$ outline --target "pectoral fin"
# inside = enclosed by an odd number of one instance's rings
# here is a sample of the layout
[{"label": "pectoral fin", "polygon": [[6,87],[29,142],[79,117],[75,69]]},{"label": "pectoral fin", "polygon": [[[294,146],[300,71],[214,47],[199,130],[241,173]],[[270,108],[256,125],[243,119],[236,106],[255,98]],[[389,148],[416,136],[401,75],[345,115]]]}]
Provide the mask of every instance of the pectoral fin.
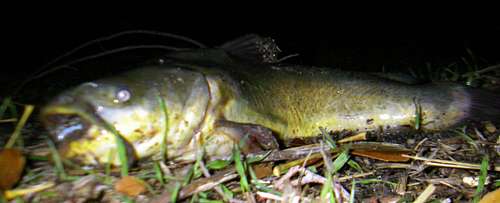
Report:
[{"label": "pectoral fin", "polygon": [[245,124],[222,120],[216,123],[216,128],[218,132],[221,132],[225,135],[230,137],[236,143],[240,145],[241,150],[245,153],[256,152],[264,150],[268,150],[275,149],[279,148],[279,145],[271,130],[268,128],[259,125],[251,124]]},{"label": "pectoral fin", "polygon": [[259,125],[238,123],[229,121],[222,120],[216,122],[214,131],[206,141],[205,149],[208,156],[212,159],[222,158],[231,154],[234,144],[238,144],[241,151],[245,154],[280,148],[277,140],[270,129]]}]

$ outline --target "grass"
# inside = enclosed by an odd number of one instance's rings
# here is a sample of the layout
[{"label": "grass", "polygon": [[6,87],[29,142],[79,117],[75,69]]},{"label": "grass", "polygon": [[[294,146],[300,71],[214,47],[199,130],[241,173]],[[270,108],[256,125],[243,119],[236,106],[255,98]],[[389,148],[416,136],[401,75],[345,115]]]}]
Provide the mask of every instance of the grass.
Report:
[{"label": "grass", "polygon": [[56,173],[61,180],[69,180],[69,181],[78,179],[80,177],[76,176],[70,176],[66,173],[62,158],[60,156],[54,144],[51,140],[47,140],[47,143],[49,147],[51,153],[52,159],[54,163],[54,166]]},{"label": "grass", "polygon": [[249,192],[250,190],[250,186],[246,175],[247,167],[246,163],[242,160],[241,154],[239,146],[235,144],[233,148],[233,158],[235,162],[235,166],[236,170],[240,177],[240,186],[242,190],[242,192]]},{"label": "grass", "polygon": [[415,115],[414,126],[416,127],[414,127],[417,131],[421,129],[422,119],[422,108],[420,102],[416,99],[418,98],[414,98],[415,111]]},{"label": "grass", "polygon": [[191,180],[193,176],[194,168],[194,166],[192,166],[189,170],[187,174],[184,178],[182,182],[182,183],[177,181],[171,193],[170,201],[172,202],[176,202],[178,199],[178,197],[181,187],[187,185]]},{"label": "grass", "polygon": [[8,98],[3,99],[2,104],[0,106],[0,119],[3,119],[8,108],[12,117],[17,117],[17,110],[15,106],[10,97],[6,97]]},{"label": "grass", "polygon": [[349,150],[348,149],[344,149],[334,161],[333,164],[333,170],[329,172],[332,174],[335,174],[337,172],[347,163],[350,158],[349,154]]},{"label": "grass", "polygon": [[329,172],[327,170],[326,174],[327,180],[326,182],[321,189],[320,198],[322,202],[326,202],[335,203],[335,194],[334,194],[332,185],[333,179],[333,175]]},{"label": "grass", "polygon": [[232,159],[230,160],[215,160],[207,163],[206,167],[209,169],[214,170],[219,170],[225,168],[231,164],[232,163]]},{"label": "grass", "polygon": [[349,203],[353,203],[355,202],[355,198],[353,197],[355,197],[356,181],[357,180],[353,179],[351,187],[351,191],[349,201]]},{"label": "grass", "polygon": [[164,179],[163,173],[160,166],[158,162],[155,162],[154,165],[155,174],[156,178],[160,183],[163,187],[165,184],[165,177]]},{"label": "grass", "polygon": [[479,150],[479,148],[477,144],[471,137],[467,135],[465,131],[465,126],[461,131],[457,130],[452,130],[459,135],[468,143],[477,151]]},{"label": "grass", "polygon": [[115,138],[115,144],[117,145],[117,149],[120,163],[120,172],[122,177],[128,176],[129,172],[129,165],[128,161],[125,141],[116,129],[112,125],[105,122],[104,123],[104,124],[107,130],[113,134]]},{"label": "grass", "polygon": [[34,107],[33,105],[26,105],[22,116],[18,123],[17,124],[15,129],[13,133],[8,141],[5,146],[5,148],[11,148],[14,146],[15,142],[22,143],[22,138],[20,137],[22,128],[23,128],[27,121],[33,111]]},{"label": "grass", "polygon": [[162,161],[166,161],[167,156],[168,158],[167,143],[169,128],[168,120],[169,120],[168,114],[168,110],[165,103],[164,99],[159,94],[157,99],[159,103],[161,111],[163,112],[164,117],[165,121],[164,126],[165,124],[165,128],[161,144],[160,145],[160,149],[161,159]]},{"label": "grass", "polygon": [[481,164],[479,180],[477,188],[474,194],[473,202],[475,203],[479,202],[481,195],[483,192],[485,186],[486,178],[488,174],[489,163],[489,159],[488,155],[485,155],[482,160]]}]

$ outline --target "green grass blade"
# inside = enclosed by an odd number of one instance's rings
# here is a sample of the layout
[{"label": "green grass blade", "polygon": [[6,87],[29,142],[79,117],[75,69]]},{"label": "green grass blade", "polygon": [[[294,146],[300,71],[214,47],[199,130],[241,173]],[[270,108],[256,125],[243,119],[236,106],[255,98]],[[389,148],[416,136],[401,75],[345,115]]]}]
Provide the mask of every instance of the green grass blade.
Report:
[{"label": "green grass blade", "polygon": [[333,169],[332,174],[336,173],[339,170],[347,163],[350,158],[349,153],[348,154],[349,150],[348,149],[344,149],[335,160],[333,163]]},{"label": "green grass blade", "polygon": [[257,155],[249,158],[245,159],[246,163],[250,164],[253,163],[259,162],[263,160],[271,154],[274,151],[270,150],[268,151],[264,154]]},{"label": "green grass blade", "polygon": [[347,163],[350,167],[355,169],[356,170],[361,173],[363,172],[362,168],[357,162],[353,160],[349,160]]},{"label": "green grass blade", "polygon": [[336,143],[329,134],[326,129],[326,128],[321,127],[319,128],[322,136],[323,140],[325,140],[328,145],[329,145],[331,149],[336,149],[337,147]]},{"label": "green grass blade", "polygon": [[160,109],[161,109],[164,115],[165,123],[165,129],[160,147],[160,152],[162,160],[162,161],[166,161],[167,156],[168,158],[167,143],[169,129],[168,120],[168,110],[165,103],[164,99],[159,95],[158,94],[158,98],[157,98],[160,105]]},{"label": "green grass blade", "polygon": [[354,197],[355,197],[356,181],[357,180],[353,179],[352,184],[350,196],[349,201],[349,203],[354,203],[355,201]]},{"label": "green grass blade", "polygon": [[246,168],[243,161],[242,161],[239,147],[240,146],[235,144],[233,148],[233,158],[235,162],[235,164],[236,170],[240,177],[240,185],[242,189],[243,192],[248,192],[250,191],[250,187],[246,176]]},{"label": "green grass blade", "polygon": [[127,176],[128,176],[128,161],[126,148],[125,143],[126,142],[115,128],[111,125],[105,122],[104,123],[104,124],[108,131],[109,131],[114,135],[115,139],[115,144],[117,145],[117,149],[120,162],[120,172],[122,177]]},{"label": "green grass blade", "polygon": [[177,202],[178,196],[179,193],[181,188],[181,184],[180,182],[176,182],[172,192],[171,195],[171,202]]},{"label": "green grass blade", "polygon": [[13,147],[14,143],[18,140],[21,133],[21,131],[29,117],[33,111],[34,107],[33,105],[26,105],[22,116],[20,120],[17,124],[15,129],[13,133],[9,139],[5,146],[5,148],[9,148]]},{"label": "green grass blade", "polygon": [[[327,180],[323,185],[320,193],[320,197],[321,201],[325,202],[327,201],[331,203],[335,203],[335,195],[333,191],[332,184],[333,178],[331,173],[327,172],[326,171]],[[328,199],[327,198],[328,195],[330,195]]]},{"label": "green grass blade", "polygon": [[159,181],[162,186],[166,185],[165,184],[165,180],[163,176],[163,173],[160,166],[158,162],[155,162],[154,166],[155,174],[156,179]]},{"label": "green grass blade", "polygon": [[462,131],[454,130],[453,131],[460,135],[461,135],[461,137],[477,151],[478,149],[479,151],[479,148],[474,140],[469,136],[465,133],[465,126],[462,133]]},{"label": "green grass blade", "polygon": [[64,166],[60,156],[54,144],[51,140],[47,140],[48,145],[55,165],[56,172],[59,176],[63,180],[67,178],[67,174],[65,172]]},{"label": "green grass blade", "polygon": [[415,109],[415,128],[416,130],[420,130],[422,121],[422,108],[420,103],[415,97],[414,101]]},{"label": "green grass blade", "polygon": [[6,98],[5,98],[0,106],[0,118],[1,120],[4,116],[4,114],[6,110],[11,103],[11,99],[12,98],[8,97]]},{"label": "green grass blade", "polygon": [[222,169],[226,167],[232,163],[232,160],[215,160],[213,161],[212,161],[208,163],[207,163],[206,167],[209,169],[216,170]]},{"label": "green grass blade", "polygon": [[220,184],[221,187],[225,196],[229,198],[227,199],[232,199],[234,197],[234,193],[228,188],[222,184]]},{"label": "green grass blade", "polygon": [[480,169],[480,173],[478,185],[476,191],[474,195],[473,202],[475,203],[479,202],[481,195],[484,189],[487,175],[489,163],[489,159],[488,155],[485,155],[482,160]]},{"label": "green grass blade", "polygon": [[171,202],[177,202],[178,196],[182,186],[188,185],[191,180],[193,176],[194,166],[192,166],[189,170],[185,177],[184,178],[182,182],[182,183],[178,181],[176,182],[174,187],[171,193],[171,199],[170,197]]}]

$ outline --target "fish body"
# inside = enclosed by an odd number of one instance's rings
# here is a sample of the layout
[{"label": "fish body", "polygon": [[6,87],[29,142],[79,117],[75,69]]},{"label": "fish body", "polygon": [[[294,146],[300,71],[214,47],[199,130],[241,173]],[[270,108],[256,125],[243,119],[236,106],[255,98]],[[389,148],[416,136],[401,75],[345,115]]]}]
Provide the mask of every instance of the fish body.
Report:
[{"label": "fish body", "polygon": [[[177,52],[166,56],[164,62],[136,69],[113,77],[82,84],[61,94],[42,110],[42,118],[48,130],[60,144],[60,150],[63,156],[87,165],[93,165],[111,162],[115,165],[120,165],[116,152],[115,137],[105,125],[109,124],[117,130],[127,145],[129,157],[141,158],[166,156],[169,160],[194,160],[198,148],[202,147],[209,158],[215,159],[231,154],[234,143],[238,143],[249,132],[268,130],[285,144],[289,140],[310,138],[319,135],[319,126],[334,130],[369,131],[382,129],[394,130],[420,122],[422,130],[433,131],[446,129],[458,124],[490,106],[477,108],[475,96],[468,88],[459,85],[445,84],[412,85],[364,73],[342,71],[337,69],[291,65],[280,65],[243,59],[242,54],[226,49],[220,48]],[[276,146],[266,136],[260,144]],[[495,110],[484,114],[494,114]],[[255,145],[247,150],[254,150]],[[162,144],[166,150],[162,151]]]}]

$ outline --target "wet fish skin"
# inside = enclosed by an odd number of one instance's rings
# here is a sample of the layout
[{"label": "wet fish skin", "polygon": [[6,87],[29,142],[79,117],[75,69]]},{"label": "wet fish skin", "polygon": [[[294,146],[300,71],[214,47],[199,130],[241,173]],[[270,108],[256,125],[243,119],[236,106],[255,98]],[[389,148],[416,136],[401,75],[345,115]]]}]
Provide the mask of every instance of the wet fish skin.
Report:
[{"label": "wet fish skin", "polygon": [[[143,67],[114,77],[83,84],[62,94],[42,110],[42,119],[50,132],[57,138],[59,136],[62,155],[86,165],[95,165],[109,162],[119,166],[113,135],[104,129],[102,121],[113,125],[129,145],[129,156],[137,158],[160,157],[160,147],[164,139],[167,147],[166,156],[172,160],[194,160],[196,150],[203,146],[208,157],[213,159],[226,156],[231,153],[234,143],[239,143],[245,135],[238,127],[251,124],[268,128],[283,141],[313,137],[319,134],[319,126],[334,130],[368,131],[380,129],[396,129],[402,126],[411,126],[415,120],[417,104],[422,107],[422,130],[432,131],[447,129],[482,111],[498,107],[497,102],[476,108],[474,96],[468,88],[452,84],[411,85],[378,77],[373,75],[326,68],[299,66],[281,66],[270,64],[242,61],[220,49],[210,49],[174,53],[168,56],[168,62],[158,65]],[[77,116],[86,122],[78,129],[68,122],[68,118]],[[117,100],[117,95],[122,89],[130,93],[130,99],[122,102]],[[221,120],[231,122],[233,130],[223,130],[216,124]],[[161,110],[158,98],[165,100],[167,112]],[[61,132],[69,126],[73,130]]]}]

